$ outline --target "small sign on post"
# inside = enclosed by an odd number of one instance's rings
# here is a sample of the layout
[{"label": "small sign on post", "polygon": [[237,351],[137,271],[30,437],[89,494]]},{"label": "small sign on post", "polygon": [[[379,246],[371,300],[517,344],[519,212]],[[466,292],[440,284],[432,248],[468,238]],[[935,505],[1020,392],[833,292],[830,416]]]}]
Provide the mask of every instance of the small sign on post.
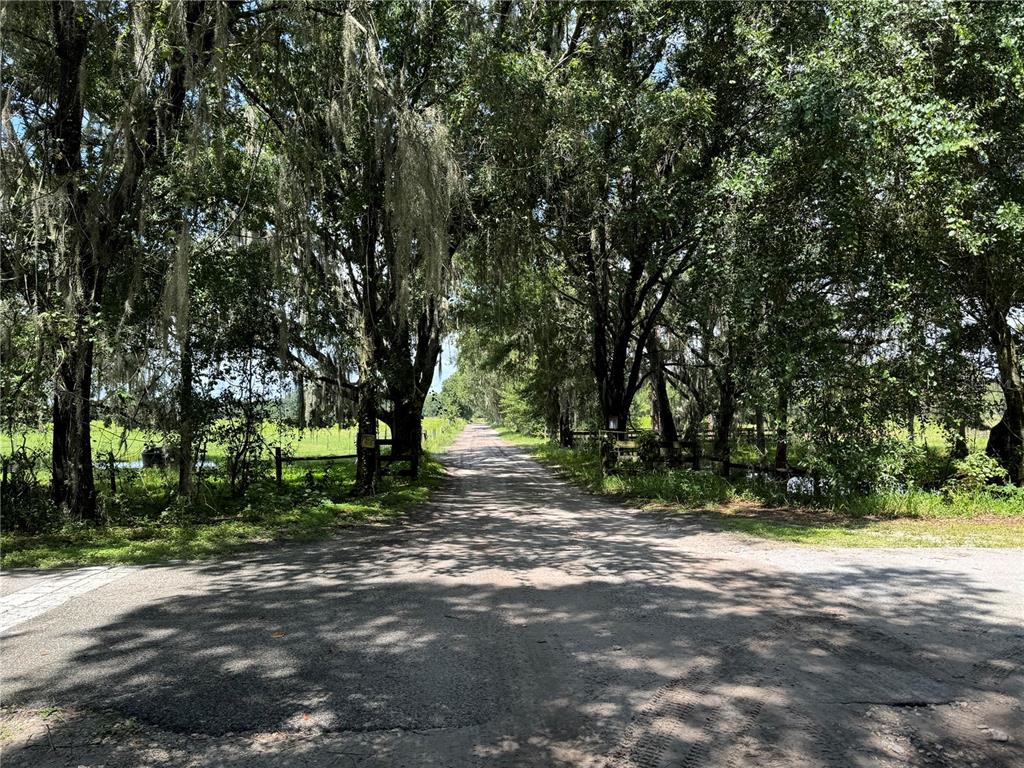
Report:
[{"label": "small sign on post", "polygon": [[376,443],[376,435],[369,433],[362,433],[360,436],[360,447],[367,449],[371,449],[375,447]]}]

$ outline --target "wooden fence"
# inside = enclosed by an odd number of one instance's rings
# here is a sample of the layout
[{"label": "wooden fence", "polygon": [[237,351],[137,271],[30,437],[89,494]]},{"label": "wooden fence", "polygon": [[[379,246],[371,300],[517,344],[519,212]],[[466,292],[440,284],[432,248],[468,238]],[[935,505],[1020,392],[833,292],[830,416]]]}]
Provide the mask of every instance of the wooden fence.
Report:
[{"label": "wooden fence", "polygon": [[[378,468],[398,462],[409,462],[409,468],[399,474],[415,477],[418,473],[421,452],[396,454],[392,452],[382,453],[381,447],[394,445],[394,439],[381,439],[375,438],[373,449],[376,453],[375,464]],[[286,455],[281,447],[274,447],[275,480],[279,486],[283,484],[283,465],[302,462],[327,462],[343,460],[352,460],[358,458],[358,454],[345,454],[314,456],[296,456]],[[423,441],[428,440],[428,434],[423,432]]]},{"label": "wooden fence", "polygon": [[[728,478],[734,470],[752,472],[787,480],[792,477],[805,477],[811,479],[815,496],[820,492],[821,481],[818,472],[795,466],[777,467],[769,463],[758,464],[734,461],[730,458],[701,453],[695,441],[676,441],[671,445],[662,443],[658,450],[665,465],[688,466],[694,470],[700,469],[704,463],[718,466],[720,474]],[[602,469],[607,473],[614,473],[623,470],[623,459],[629,459],[629,464],[636,464],[639,456],[641,438],[648,435],[656,435],[657,433],[645,430],[595,430],[597,431],[571,431],[572,437],[600,443],[602,455]]]}]

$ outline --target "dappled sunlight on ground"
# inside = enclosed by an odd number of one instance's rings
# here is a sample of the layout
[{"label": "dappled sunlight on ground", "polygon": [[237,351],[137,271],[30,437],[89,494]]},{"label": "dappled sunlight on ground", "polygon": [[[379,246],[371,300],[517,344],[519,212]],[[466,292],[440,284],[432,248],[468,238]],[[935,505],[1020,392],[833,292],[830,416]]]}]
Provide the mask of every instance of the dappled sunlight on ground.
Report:
[{"label": "dappled sunlight on ground", "polygon": [[[834,551],[787,547],[715,531],[694,519],[657,518],[580,494],[482,427],[470,427],[448,455],[452,476],[425,514],[401,529],[278,548],[205,564],[148,569],[19,629],[4,642],[8,662],[3,691],[13,729],[4,765],[62,765],[72,754],[76,764],[278,765],[303,761],[310,765],[550,765],[1007,766],[1024,764],[1020,663],[1024,654],[1019,551],[984,552],[975,557],[950,550]],[[46,705],[64,708],[46,719],[32,713]]]}]

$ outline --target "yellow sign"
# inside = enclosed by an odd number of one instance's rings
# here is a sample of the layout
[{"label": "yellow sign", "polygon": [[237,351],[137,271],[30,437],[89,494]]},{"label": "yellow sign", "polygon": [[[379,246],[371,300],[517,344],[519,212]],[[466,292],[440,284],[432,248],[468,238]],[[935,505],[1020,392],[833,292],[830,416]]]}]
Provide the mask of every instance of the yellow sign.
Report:
[{"label": "yellow sign", "polygon": [[372,434],[365,433],[360,435],[360,443],[361,447],[366,448],[374,448],[376,441],[376,436]]}]

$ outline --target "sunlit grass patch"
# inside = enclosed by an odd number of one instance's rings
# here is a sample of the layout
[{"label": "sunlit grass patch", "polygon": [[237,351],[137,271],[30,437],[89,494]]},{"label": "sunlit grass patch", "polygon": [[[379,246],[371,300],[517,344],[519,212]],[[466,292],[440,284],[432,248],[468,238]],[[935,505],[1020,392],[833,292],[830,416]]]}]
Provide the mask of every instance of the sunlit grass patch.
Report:
[{"label": "sunlit grass patch", "polygon": [[995,523],[972,520],[956,521],[932,520],[903,520],[869,521],[859,525],[836,523],[799,523],[756,516],[746,517],[723,514],[716,517],[717,523],[727,530],[737,531],[774,540],[825,547],[932,547],[955,546],[990,548],[1024,548],[1024,520],[1005,523]]},{"label": "sunlit grass patch", "polygon": [[[292,428],[281,429],[270,422],[262,427],[263,436],[269,444],[286,446],[295,456],[316,456],[355,453],[357,428],[335,426],[300,430]],[[163,442],[159,433],[135,429],[126,430],[116,425],[97,420],[91,423],[92,451],[95,456],[105,456],[112,453],[116,458],[137,459],[147,444]],[[424,448],[429,451],[443,450],[465,426],[465,421],[437,417],[425,417],[421,426],[425,435]],[[51,447],[52,431],[50,425],[20,434],[3,434],[0,438],[0,455],[6,456],[22,445],[30,449],[48,453]],[[226,450],[220,443],[210,441],[207,456],[211,459],[224,459]],[[379,438],[391,438],[390,429],[382,421],[378,427]]]}]

